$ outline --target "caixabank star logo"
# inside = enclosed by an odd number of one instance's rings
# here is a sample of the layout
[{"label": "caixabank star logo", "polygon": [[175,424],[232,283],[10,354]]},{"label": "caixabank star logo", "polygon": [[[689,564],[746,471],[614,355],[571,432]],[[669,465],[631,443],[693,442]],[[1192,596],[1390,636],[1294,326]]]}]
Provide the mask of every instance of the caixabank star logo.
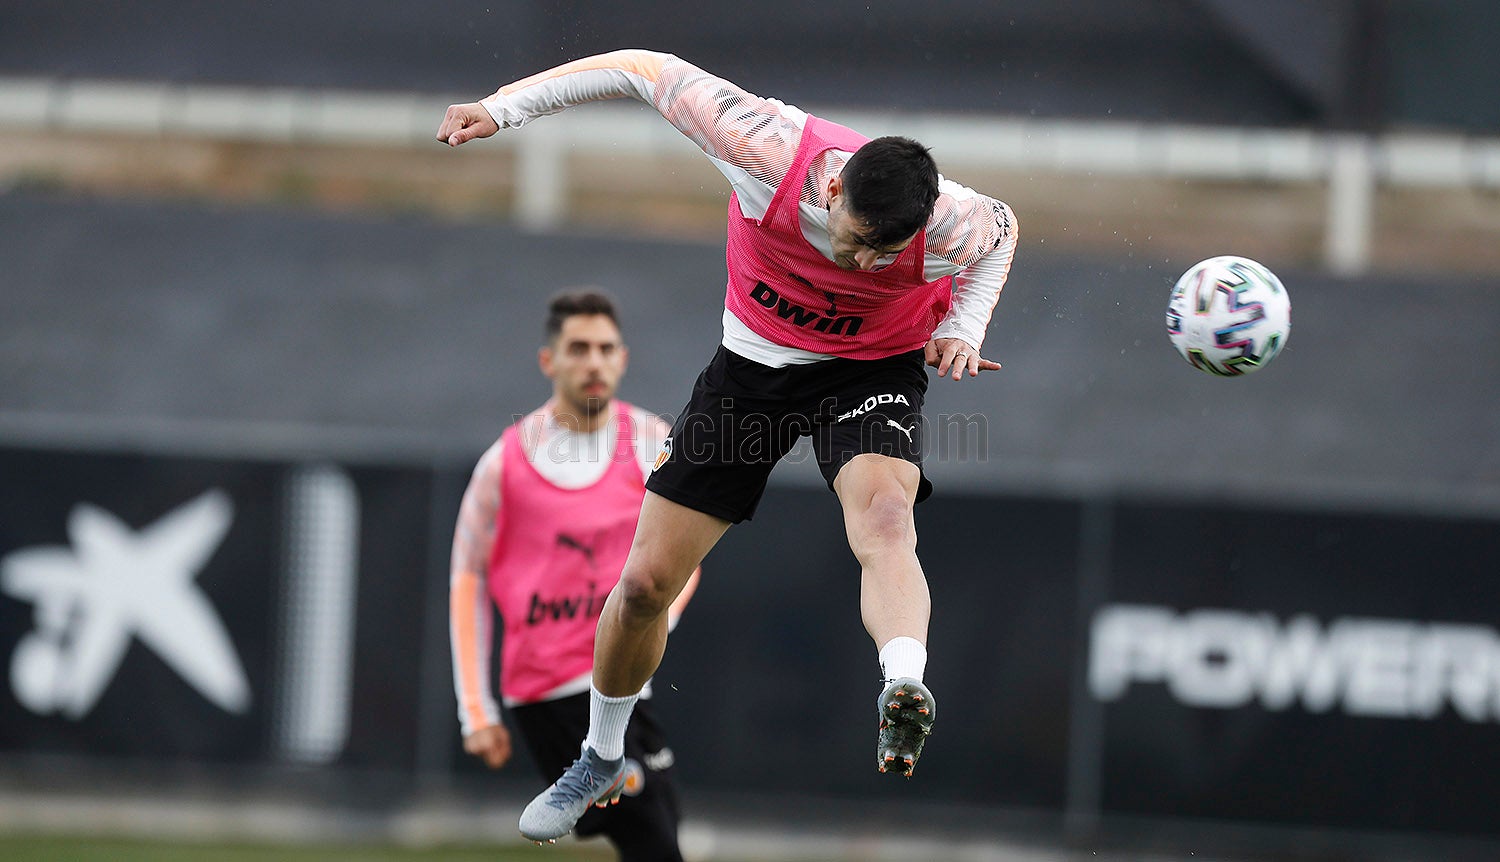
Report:
[{"label": "caixabank star logo", "polygon": [[194,580],[219,546],[233,521],[233,506],[227,494],[215,488],[186,503],[138,531],[100,507],[81,502],[72,509],[66,526],[71,545],[22,548],[0,558],[0,591],[34,607],[34,628],[19,640],[11,656],[10,683],[17,701],[33,713],[79,719],[87,715],[112,681],[133,639],[143,644],[210,702],[233,714],[248,711],[251,697],[245,671],[216,609]]}]

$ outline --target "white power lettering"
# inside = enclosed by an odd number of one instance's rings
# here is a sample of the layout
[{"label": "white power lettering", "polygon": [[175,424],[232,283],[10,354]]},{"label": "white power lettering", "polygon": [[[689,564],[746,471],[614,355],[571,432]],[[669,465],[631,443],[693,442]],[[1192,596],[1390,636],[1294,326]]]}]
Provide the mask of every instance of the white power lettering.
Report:
[{"label": "white power lettering", "polygon": [[1284,711],[1296,705],[1315,713],[1338,708],[1350,715],[1431,720],[1450,706],[1459,717],[1475,722],[1500,719],[1500,634],[1486,626],[1359,618],[1337,618],[1325,627],[1312,617],[1300,614],[1281,624],[1272,614],[1203,608],[1182,613],[1159,606],[1109,605],[1095,613],[1090,634],[1089,683],[1092,694],[1103,702],[1122,698],[1132,684],[1162,684],[1179,703],[1196,708],[1233,709],[1257,702],[1270,711]]}]

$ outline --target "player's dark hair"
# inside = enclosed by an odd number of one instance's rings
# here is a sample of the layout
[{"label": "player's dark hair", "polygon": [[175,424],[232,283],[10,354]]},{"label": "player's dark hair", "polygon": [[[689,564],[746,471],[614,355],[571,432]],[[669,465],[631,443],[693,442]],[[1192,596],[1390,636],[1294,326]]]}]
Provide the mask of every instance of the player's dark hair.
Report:
[{"label": "player's dark hair", "polygon": [[928,148],[906,137],[888,136],[874,139],[860,147],[847,162],[840,175],[851,215],[870,226],[868,233],[859,238],[877,249],[906,240],[927,224],[932,214],[938,194],[938,170]]},{"label": "player's dark hair", "polygon": [[545,340],[550,343],[558,337],[567,318],[582,315],[605,315],[619,328],[619,322],[613,300],[605,293],[595,290],[584,289],[559,292],[550,299],[545,324]]}]

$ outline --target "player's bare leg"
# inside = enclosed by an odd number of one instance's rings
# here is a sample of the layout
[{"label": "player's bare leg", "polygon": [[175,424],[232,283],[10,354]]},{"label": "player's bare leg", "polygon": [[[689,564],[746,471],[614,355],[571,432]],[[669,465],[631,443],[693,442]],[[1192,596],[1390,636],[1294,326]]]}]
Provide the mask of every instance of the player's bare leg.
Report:
[{"label": "player's bare leg", "polygon": [[861,611],[864,623],[880,652],[886,683],[878,701],[879,723],[877,766],[881,772],[892,770],[910,777],[936,715],[935,699],[921,682],[931,605],[927,583],[916,553],[916,536],[913,513],[921,472],[916,465],[901,459],[867,453],[856,456],[839,473],[833,486],[842,504],[850,546],[861,565]]},{"label": "player's bare leg", "polygon": [[590,805],[605,806],[619,801],[624,779],[623,745],[626,724],[638,693],[659,665],[666,645],[668,610],[701,562],[729,526],[728,522],[696,511],[646,491],[635,536],[618,584],[611,592],[602,611],[596,636],[589,732],[580,755],[561,777],[527,806],[520,819],[520,833],[538,843],[554,841],[571,830]]},{"label": "player's bare leg", "polygon": [[667,611],[699,564],[730,526],[728,521],[690,509],[647,490],[643,502],[638,527],[618,585],[610,593],[601,614],[596,637],[593,677],[594,687],[605,696],[619,697],[637,694],[661,663],[667,636]]}]

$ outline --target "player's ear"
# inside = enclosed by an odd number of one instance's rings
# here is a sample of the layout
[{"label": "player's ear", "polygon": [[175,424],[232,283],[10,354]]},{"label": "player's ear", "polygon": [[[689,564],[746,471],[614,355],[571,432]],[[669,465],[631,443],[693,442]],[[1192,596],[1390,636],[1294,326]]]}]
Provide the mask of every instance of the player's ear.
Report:
[{"label": "player's ear", "polygon": [[628,346],[622,344],[619,348],[620,365],[620,369],[622,373],[628,368],[629,354],[629,350]]},{"label": "player's ear", "polygon": [[550,345],[544,345],[538,349],[538,363],[541,373],[546,377],[550,379],[554,377],[554,351]]},{"label": "player's ear", "polygon": [[829,178],[825,190],[827,199],[830,203],[836,198],[842,194],[842,181],[840,175],[836,174]]}]

